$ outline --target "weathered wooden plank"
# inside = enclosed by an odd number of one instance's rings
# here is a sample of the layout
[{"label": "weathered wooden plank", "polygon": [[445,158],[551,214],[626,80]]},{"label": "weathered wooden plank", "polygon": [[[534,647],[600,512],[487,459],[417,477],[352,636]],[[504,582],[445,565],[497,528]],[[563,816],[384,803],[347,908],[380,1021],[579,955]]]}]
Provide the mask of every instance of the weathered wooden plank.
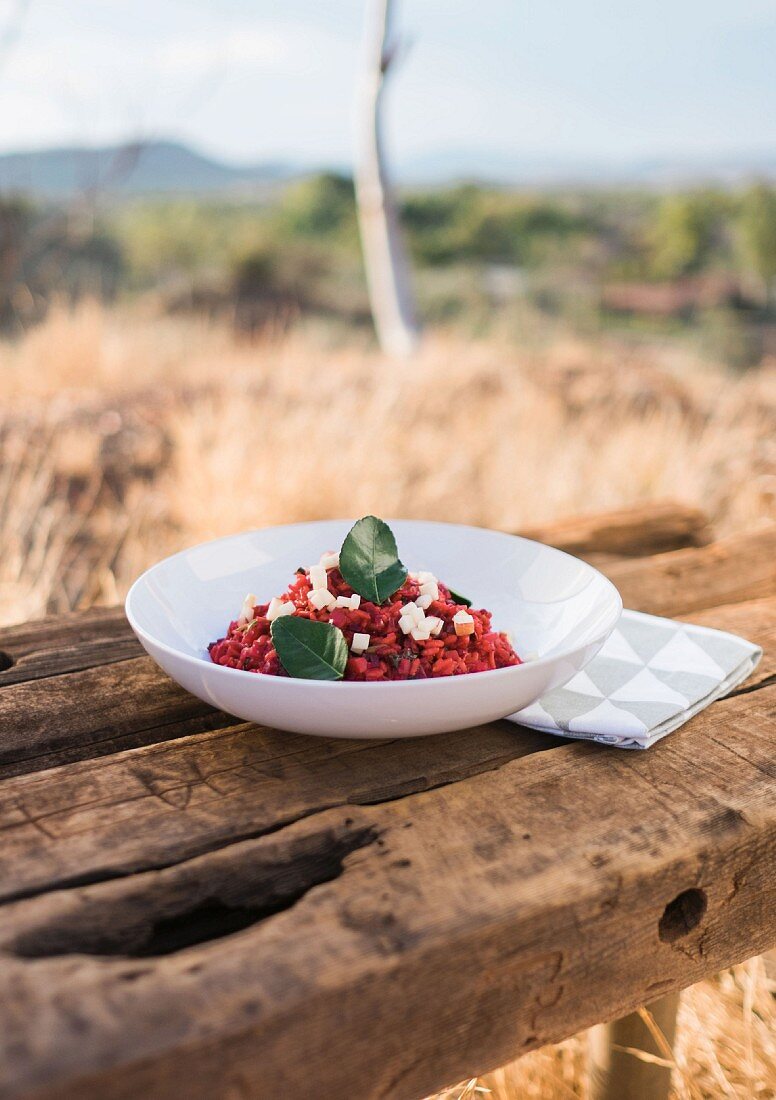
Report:
[{"label": "weathered wooden plank", "polygon": [[[129,629],[119,611],[51,621],[54,643],[35,650],[44,634],[32,628],[13,628],[26,631],[16,643],[28,655],[6,673],[0,672],[0,727],[5,732],[0,748],[0,776],[14,775],[71,761],[108,754],[128,747],[177,738],[196,731],[235,723],[220,717],[176,687],[144,657],[114,663],[100,672],[100,659],[114,653],[105,641],[105,632],[118,639]],[[606,569],[624,593],[626,604],[661,613],[692,614],[697,607],[718,604],[731,590],[749,595],[776,593],[776,539],[771,530],[762,535],[738,537],[707,547],[633,561]],[[59,674],[37,679],[50,664],[50,654],[61,648],[77,666],[70,672],[60,663]],[[28,672],[37,685],[9,681],[9,674]],[[90,639],[90,657],[78,657],[83,639]],[[8,645],[7,634],[0,634],[0,649]],[[134,653],[137,643],[126,640]]]},{"label": "weathered wooden plank", "polygon": [[687,547],[705,546],[712,538],[708,516],[700,510],[673,502],[654,502],[609,512],[582,515],[517,532],[580,557],[603,554],[619,557],[641,557]]},{"label": "weathered wooden plank", "polygon": [[[4,781],[0,793],[0,1064],[12,1066],[0,1096],[94,1097],[174,1096],[185,1074],[188,1095],[307,1095],[312,1081],[317,1100],[346,1094],[407,1099],[663,994],[775,941],[773,751],[775,601],[762,600],[690,617],[747,634],[769,646],[762,669],[738,698],[718,703],[648,754],[620,754],[515,731],[507,724],[403,744],[316,742],[243,726]],[[30,732],[10,748],[9,766],[57,759],[57,753],[113,751],[121,737],[152,738],[180,698],[159,705],[159,684],[178,692],[145,658],[98,666],[97,645],[90,665],[66,668],[35,686],[20,680],[0,691],[10,717],[30,713]],[[698,587],[710,562],[667,555],[642,589],[646,599],[666,599],[674,569]],[[772,579],[749,544],[738,547],[738,564],[758,592],[773,591]],[[130,683],[145,708],[145,722],[123,725]],[[687,928],[696,894],[671,907],[687,890],[705,894],[697,928]],[[46,720],[57,708],[74,732],[45,734]],[[67,710],[68,690],[78,686],[82,714]],[[105,739],[88,732],[97,718]]]},{"label": "weathered wooden plank", "polygon": [[98,879],[166,865],[239,840],[264,834],[325,808],[350,803],[376,803],[451,782],[498,767],[506,761],[558,746],[557,739],[502,722],[437,737],[388,742],[329,740],[282,733],[247,724],[67,766],[39,775],[20,776],[0,783],[0,901],[64,884]]},{"label": "weathered wooden plank", "polygon": [[[358,742],[306,738],[243,724],[226,731],[217,731],[66,766],[42,775],[20,776],[0,783],[0,899],[49,890],[66,883],[83,882],[170,864],[241,839],[266,833],[323,809],[347,803],[375,803],[461,780],[547,748],[557,750],[564,742],[502,722],[438,737],[391,742]],[[757,677],[759,683],[776,673],[776,599],[705,613],[707,624],[745,632],[766,647],[766,656]]]},{"label": "weathered wooden plank", "polygon": [[17,683],[88,669],[98,665],[123,661],[144,653],[131,630],[121,608],[97,608],[88,611],[59,616],[11,627],[0,628],[0,688]]},{"label": "weathered wooden plank", "polygon": [[755,531],[731,536],[703,548],[678,550],[649,558],[641,558],[605,566],[603,570],[619,589],[626,607],[666,616],[681,617],[709,607],[761,598],[776,593],[776,524]]},{"label": "weathered wooden plank", "polygon": [[53,893],[0,908],[0,947],[6,956],[0,975],[0,1060],[9,1068],[0,1097],[121,1098],[179,1096],[182,1079],[192,1100],[220,1095],[413,1100],[445,1082],[487,1070],[510,1057],[624,1012],[768,947],[776,937],[776,804],[773,798],[776,686],[718,703],[648,753],[620,753],[581,742],[513,761],[455,784],[374,807],[332,809],[265,836],[166,869]]},{"label": "weathered wooden plank", "polygon": [[210,707],[174,684],[147,655],[63,674],[13,684],[0,690],[0,776],[41,769],[70,760],[102,755],[138,744],[168,740],[204,730],[234,725],[238,721]]}]

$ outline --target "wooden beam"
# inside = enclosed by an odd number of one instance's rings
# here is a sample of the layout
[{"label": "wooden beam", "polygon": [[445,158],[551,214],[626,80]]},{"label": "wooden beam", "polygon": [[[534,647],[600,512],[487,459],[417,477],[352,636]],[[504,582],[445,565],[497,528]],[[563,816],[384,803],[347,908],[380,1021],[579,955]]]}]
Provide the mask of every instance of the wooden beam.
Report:
[{"label": "wooden beam", "polygon": [[[771,777],[776,731],[766,718],[776,704],[775,686],[716,704],[648,753],[617,753],[586,743],[562,743],[552,751],[523,757],[468,779],[379,805],[342,807],[312,814],[273,832],[181,859],[180,841],[168,849],[162,867],[132,874],[110,847],[102,847],[100,880],[82,879],[0,907],[0,1061],[7,1066],[0,1097],[94,1098],[180,1095],[181,1079],[191,1100],[219,1095],[306,1095],[311,1079],[321,1100],[349,1094],[366,1099],[423,1097],[443,1082],[477,1074],[605,1018],[622,1014],[770,946],[775,899],[776,811]],[[78,839],[88,867],[106,812],[82,787],[80,815],[63,835],[42,815],[25,822],[17,799],[17,831],[37,831],[53,875],[62,846]],[[166,809],[181,838],[206,808],[184,800]],[[141,827],[148,805],[124,803],[128,839]]]},{"label": "wooden beam", "polygon": [[604,571],[619,589],[626,607],[659,615],[685,617],[705,608],[757,599],[776,594],[776,523],[756,530],[730,536],[702,548],[678,550],[657,556],[620,562],[604,567]]},{"label": "wooden beam", "polygon": [[[120,609],[64,617],[0,631],[0,651],[8,654],[13,664],[0,674],[0,727],[5,732],[0,747],[0,776],[10,776],[143,745],[237,724],[236,720],[217,713],[172,683],[147,657],[126,658],[141,651]],[[747,596],[776,593],[776,542],[771,532],[763,542],[751,536],[738,536],[707,547],[643,559],[606,569],[621,590],[627,606],[665,614],[683,613],[700,622],[698,608],[724,601],[726,592],[737,591]],[[763,629],[768,609],[752,610],[757,620],[750,625],[747,612],[732,612],[731,629],[748,636],[752,629]]]},{"label": "wooden beam", "polygon": [[0,689],[15,684],[82,670],[143,655],[142,648],[132,632],[121,608],[96,608],[91,610],[58,616],[19,625],[0,628]]},{"label": "wooden beam", "polygon": [[0,728],[5,733],[0,741],[0,776],[41,769],[71,760],[104,755],[136,745],[168,740],[206,730],[238,724],[239,720],[217,711],[182,689],[161,672],[149,656],[101,664],[94,667],[2,686],[0,677]]},{"label": "wooden beam", "polygon": [[[7,778],[0,786],[0,1061],[12,1069],[0,1085],[0,1098],[174,1097],[185,1078],[187,1096],[302,1094],[313,1078],[320,1100],[341,1095],[412,1100],[451,1080],[480,1072],[608,1016],[620,1015],[764,948],[772,932],[776,819],[772,791],[776,656],[776,601],[765,599],[691,614],[693,619],[740,632],[767,647],[763,665],[736,698],[719,702],[648,753],[618,753],[522,731],[506,723],[402,744],[314,741],[243,724],[224,729],[215,711],[183,718],[173,741],[117,752],[122,736],[160,741],[167,711],[186,704],[174,694],[156,711],[161,692],[177,690],[145,657],[101,664],[98,643],[84,668],[64,629],[53,646],[45,632],[21,628],[0,637],[26,674],[0,690],[0,715],[10,767],[36,770],[79,752],[85,759],[46,773]],[[665,560],[642,564],[645,600],[667,600]],[[739,565],[760,590],[774,587],[749,546],[738,544]],[[121,639],[119,612],[98,614],[82,637]],[[682,568],[695,584],[707,583],[709,561],[684,558]],[[146,722],[112,697],[129,680]],[[76,665],[40,679],[41,669],[61,648]],[[185,721],[214,720],[217,730],[184,737]],[[93,758],[107,742],[94,739],[94,725],[109,733],[109,758]]]},{"label": "wooden beam", "polygon": [[712,539],[708,516],[700,510],[673,502],[653,502],[615,511],[583,515],[519,531],[523,535],[554,546],[574,555],[584,557],[591,554],[618,557],[640,557],[682,548],[707,545]]}]

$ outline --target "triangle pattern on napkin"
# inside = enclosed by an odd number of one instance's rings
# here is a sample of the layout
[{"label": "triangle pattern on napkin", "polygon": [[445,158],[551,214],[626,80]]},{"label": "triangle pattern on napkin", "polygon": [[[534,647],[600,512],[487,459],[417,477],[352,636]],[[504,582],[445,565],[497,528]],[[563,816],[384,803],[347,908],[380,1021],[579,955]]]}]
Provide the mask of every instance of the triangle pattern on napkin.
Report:
[{"label": "triangle pattern on napkin", "polygon": [[754,670],[762,655],[761,648],[733,634],[625,610],[617,627],[595,658],[563,687],[552,690],[534,704],[509,717],[516,723],[557,735],[592,740],[622,748],[647,748],[688,721],[693,715],[737,686]]},{"label": "triangle pattern on napkin", "polygon": [[656,654],[650,659],[649,664],[652,669],[668,671],[679,669],[687,669],[697,674],[705,674],[718,679],[726,674],[709,652],[698,641],[691,639],[684,630],[678,630]]}]

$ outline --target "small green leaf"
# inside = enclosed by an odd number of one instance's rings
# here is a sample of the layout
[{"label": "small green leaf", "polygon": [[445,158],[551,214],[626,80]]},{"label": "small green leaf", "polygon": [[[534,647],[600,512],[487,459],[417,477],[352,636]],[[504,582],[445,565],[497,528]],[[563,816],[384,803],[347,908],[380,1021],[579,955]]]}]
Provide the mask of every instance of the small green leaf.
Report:
[{"label": "small green leaf", "polygon": [[347,643],[342,631],[331,624],[289,615],[275,619],[271,625],[271,637],[281,663],[291,677],[318,680],[342,680],[348,658]]},{"label": "small green leaf", "polygon": [[379,605],[394,594],[406,580],[407,570],[399,559],[395,538],[387,524],[373,516],[366,516],[356,523],[346,537],[340,553],[340,572],[347,583],[363,598]]},{"label": "small green leaf", "polygon": [[466,597],[456,592],[448,586],[448,591],[449,591],[451,600],[457,604],[461,604],[467,607],[472,607],[472,601]]}]

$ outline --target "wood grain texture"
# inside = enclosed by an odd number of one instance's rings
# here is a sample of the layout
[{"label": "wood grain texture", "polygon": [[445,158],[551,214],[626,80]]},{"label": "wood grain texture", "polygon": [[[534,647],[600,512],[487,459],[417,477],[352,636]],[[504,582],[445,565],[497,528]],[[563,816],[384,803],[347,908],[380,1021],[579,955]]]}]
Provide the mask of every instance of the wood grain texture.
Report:
[{"label": "wood grain texture", "polygon": [[557,739],[501,722],[442,736],[386,742],[318,739],[283,733],[247,724],[70,765],[39,775],[20,776],[0,784],[0,900],[165,865],[247,838],[265,834],[326,808],[347,803],[378,803],[462,779],[534,752],[557,747]]},{"label": "wood grain texture", "polygon": [[122,610],[118,608],[100,608],[0,629],[0,687],[86,669],[100,665],[125,660],[142,655],[143,651],[132,632]]},{"label": "wood grain texture", "polygon": [[[466,780],[376,806],[329,809],[266,835],[159,870],[48,893],[0,908],[2,1057],[13,1068],[0,1096],[162,1098],[180,1095],[182,1074],[192,1099],[224,1095],[411,1099],[600,1020],[618,1015],[769,946],[774,938],[776,811],[773,795],[776,687],[765,687],[744,697],[720,702],[648,753],[618,753],[580,742],[516,760]],[[678,898],[699,898],[697,918]]]},{"label": "wood grain texture", "polygon": [[210,707],[174,684],[147,655],[48,677],[0,687],[0,729],[4,730],[0,744],[0,777],[40,769],[76,759],[107,754],[130,746],[167,740],[203,730],[228,726],[238,721]]},{"label": "wood grain texture", "polygon": [[616,511],[583,515],[517,532],[529,538],[544,542],[577,556],[601,555],[633,557],[646,556],[687,547],[703,546],[709,543],[712,537],[708,516],[700,510],[673,502],[658,502],[634,506]]},{"label": "wood grain texture", "polygon": [[[21,775],[0,784],[0,900],[169,864],[250,837],[268,833],[301,818],[338,804],[382,802],[493,770],[514,759],[560,746],[560,740],[503,722],[435,737],[385,742],[340,741],[298,736],[244,724],[65,766],[43,774]],[[754,681],[762,684],[776,673],[776,598],[706,613],[705,624],[741,632],[763,645],[767,652]],[[149,669],[163,683],[170,683],[162,673]]]},{"label": "wood grain texture", "polygon": [[[735,631],[765,646],[764,662],[747,684],[646,753],[624,753],[536,734],[503,722],[443,737],[401,742],[336,742],[282,734],[222,717],[176,688],[145,656],[103,660],[101,639],[130,641],[118,612],[54,623],[47,644],[32,627],[0,634],[0,649],[15,647],[16,679],[0,683],[0,718],[5,767],[29,772],[0,780],[0,1099],[71,1100],[157,1098],[222,1096],[410,1100],[603,1019],[610,1019],[776,943],[776,798],[776,581],[754,539],[723,544],[724,578],[716,583],[711,546],[627,564],[649,610],[674,598],[678,613],[692,583],[698,602],[735,589],[731,559],[746,576],[746,591],[771,597],[684,613],[694,621]],[[79,662],[77,635],[92,651]],[[57,672],[36,674],[52,659]]]},{"label": "wood grain texture", "polygon": [[776,524],[758,530],[732,536],[698,549],[685,549],[651,557],[604,566],[603,570],[619,589],[626,607],[666,616],[681,617],[709,607],[761,598],[776,593]]}]

